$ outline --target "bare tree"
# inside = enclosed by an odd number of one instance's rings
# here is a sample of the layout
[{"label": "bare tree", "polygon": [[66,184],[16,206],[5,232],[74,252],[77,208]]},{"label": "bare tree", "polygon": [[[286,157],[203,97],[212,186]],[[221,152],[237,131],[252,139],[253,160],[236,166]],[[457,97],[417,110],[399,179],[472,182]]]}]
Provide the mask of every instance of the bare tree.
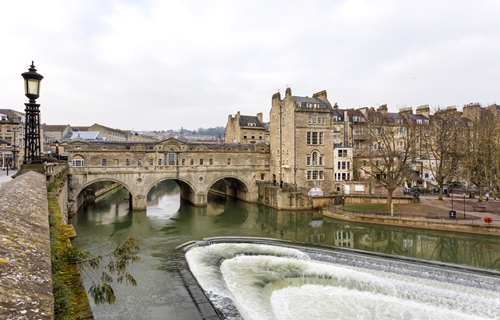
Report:
[{"label": "bare tree", "polygon": [[432,120],[432,125],[428,127],[429,132],[423,135],[424,142],[425,144],[423,158],[427,159],[431,173],[435,180],[439,188],[439,199],[442,200],[444,185],[447,183],[451,183],[458,170],[459,162],[463,155],[461,145],[464,125],[462,121],[452,116],[438,110],[434,114]]},{"label": "bare tree", "polygon": [[391,205],[394,190],[400,186],[404,178],[409,176],[411,170],[409,166],[411,162],[412,149],[415,144],[416,133],[415,126],[405,117],[399,114],[385,114],[377,112],[369,112],[370,120],[367,126],[371,146],[366,158],[369,162],[370,169],[367,173],[377,180],[377,182],[387,190],[387,204]]},{"label": "bare tree", "polygon": [[498,137],[499,123],[495,113],[488,109],[482,108],[474,120],[467,128],[467,138],[464,145],[465,159],[463,165],[465,170],[469,177],[470,182],[478,188],[479,194],[479,201],[481,201],[485,191],[491,190],[498,190],[498,148]]}]

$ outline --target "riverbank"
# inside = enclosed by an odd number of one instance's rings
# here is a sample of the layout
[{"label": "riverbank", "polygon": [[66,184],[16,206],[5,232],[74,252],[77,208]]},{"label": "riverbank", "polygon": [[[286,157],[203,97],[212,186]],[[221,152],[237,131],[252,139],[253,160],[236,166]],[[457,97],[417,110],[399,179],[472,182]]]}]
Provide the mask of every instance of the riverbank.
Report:
[{"label": "riverbank", "polygon": [[[399,208],[399,212],[395,212],[393,216],[377,213],[354,213],[342,210],[339,206],[332,206],[322,210],[323,216],[346,221],[360,222],[373,224],[397,226],[414,228],[456,232],[500,236],[500,212],[498,211],[500,206],[500,201],[478,202],[477,199],[471,199],[463,197],[445,198],[442,200],[438,200],[436,195],[421,196],[419,204],[407,205]],[[450,218],[448,214],[452,207],[456,214],[455,218]],[[483,211],[476,211],[479,205]],[[434,213],[429,213],[431,207]],[[485,222],[490,220],[484,218],[490,218],[492,222]]]}]

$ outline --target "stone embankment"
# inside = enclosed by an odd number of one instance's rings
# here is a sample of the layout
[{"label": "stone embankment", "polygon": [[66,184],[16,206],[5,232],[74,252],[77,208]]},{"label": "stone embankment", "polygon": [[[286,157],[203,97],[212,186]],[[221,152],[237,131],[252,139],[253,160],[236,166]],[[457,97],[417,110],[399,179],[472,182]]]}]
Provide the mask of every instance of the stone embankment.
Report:
[{"label": "stone embankment", "polygon": [[53,319],[53,306],[49,227],[46,176],[35,172],[28,172],[5,184],[0,189],[0,319]]},{"label": "stone embankment", "polygon": [[[393,217],[387,214],[365,213],[354,213],[345,211],[338,207],[330,206],[322,211],[323,216],[341,220],[376,224],[397,226],[410,228],[429,229],[447,231],[500,236],[500,213],[499,215],[500,202],[478,203],[477,199],[474,200],[462,198],[455,199],[454,204],[454,209],[463,209],[463,211],[457,211],[457,215],[454,219],[450,219],[447,212],[452,208],[451,203],[452,199],[436,200],[434,196],[420,197],[421,203],[409,207],[405,207],[405,213],[395,212]],[[485,211],[477,212],[472,209],[477,205],[485,206]],[[491,219],[488,223],[485,218]],[[432,211],[437,213],[428,213]]]}]

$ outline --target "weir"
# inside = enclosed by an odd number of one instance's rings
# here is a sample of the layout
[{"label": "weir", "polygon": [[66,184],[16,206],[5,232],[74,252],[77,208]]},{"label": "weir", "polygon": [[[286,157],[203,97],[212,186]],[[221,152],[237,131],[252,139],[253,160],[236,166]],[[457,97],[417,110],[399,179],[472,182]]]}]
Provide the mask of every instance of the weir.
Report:
[{"label": "weir", "polygon": [[[203,239],[204,241],[187,243],[177,249],[184,251],[191,272],[222,319],[312,319],[335,318],[412,319],[433,318],[448,319],[497,318],[500,307],[500,272],[483,270],[444,263],[434,263],[418,259],[404,258],[343,248],[325,248],[308,246],[272,239],[223,237]],[[191,280],[188,290],[197,291],[196,285]],[[197,305],[204,305],[203,296],[193,295],[198,297]]]}]

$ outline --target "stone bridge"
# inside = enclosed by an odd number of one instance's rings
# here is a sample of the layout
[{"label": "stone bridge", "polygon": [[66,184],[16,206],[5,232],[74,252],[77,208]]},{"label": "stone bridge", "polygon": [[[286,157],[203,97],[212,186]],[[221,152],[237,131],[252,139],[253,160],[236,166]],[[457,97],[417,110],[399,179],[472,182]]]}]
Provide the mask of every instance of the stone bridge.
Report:
[{"label": "stone bridge", "polygon": [[[197,143],[180,141],[173,138],[158,142],[137,142],[91,141],[76,139],[61,145],[68,157],[70,178],[69,183],[69,200],[77,204],[78,196],[87,186],[99,181],[113,181],[121,184],[129,191],[133,210],[146,210],[147,194],[155,184],[164,180],[174,180],[179,184],[181,197],[196,206],[205,206],[207,202],[207,193],[216,184],[224,183],[227,195],[249,202],[257,202],[258,195],[256,181],[269,180],[269,147],[266,143],[245,144],[209,142]],[[72,213],[77,210],[77,205],[71,208]]]}]

